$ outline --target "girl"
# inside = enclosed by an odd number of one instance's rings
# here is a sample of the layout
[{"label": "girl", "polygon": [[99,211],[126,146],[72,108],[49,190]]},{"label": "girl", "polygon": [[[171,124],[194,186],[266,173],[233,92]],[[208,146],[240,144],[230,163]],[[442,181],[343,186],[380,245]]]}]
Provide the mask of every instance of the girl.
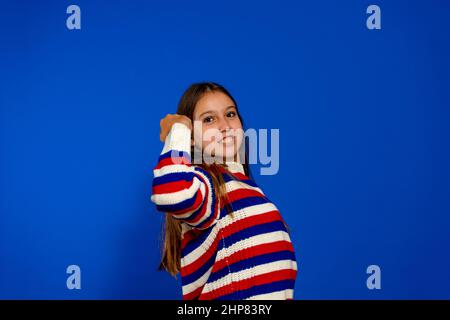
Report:
[{"label": "girl", "polygon": [[[163,254],[159,270],[164,269],[174,276],[180,272],[182,285],[183,300],[196,299],[202,300],[219,299],[233,300],[250,299],[292,299],[297,270],[296,258],[287,227],[274,204],[264,194],[251,177],[247,159],[241,160],[238,150],[244,145],[242,137],[243,123],[234,99],[225,88],[216,83],[195,83],[187,89],[181,98],[176,115],[168,115],[160,121],[160,139],[165,143],[158,162],[153,171],[154,176],[151,199],[159,211],[166,213]],[[196,151],[207,157],[222,160],[213,162],[204,160],[199,164],[191,160]],[[214,129],[222,134],[221,138],[207,137],[206,131]],[[244,158],[248,158],[247,148]]]}]

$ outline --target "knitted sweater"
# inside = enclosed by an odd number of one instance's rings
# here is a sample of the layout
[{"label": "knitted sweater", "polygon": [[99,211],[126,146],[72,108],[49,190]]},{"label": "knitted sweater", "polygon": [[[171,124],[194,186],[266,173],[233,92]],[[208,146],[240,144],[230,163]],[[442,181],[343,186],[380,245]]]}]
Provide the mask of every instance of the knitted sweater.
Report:
[{"label": "knitted sweater", "polygon": [[[228,169],[223,169],[221,173],[224,179],[228,200],[216,199],[213,184],[209,173],[191,162],[191,129],[180,123],[175,123],[168,134],[157,164],[153,171],[154,175],[151,200],[156,204],[157,210],[169,214],[181,221],[182,230],[181,255],[181,276],[183,300],[197,299],[202,300],[220,299],[229,300],[268,300],[293,299],[294,287],[297,271],[296,258],[291,240],[280,214],[274,204],[270,202],[255,182],[245,175],[242,164],[237,162],[227,162]],[[232,215],[225,209],[225,200],[232,208]]]}]

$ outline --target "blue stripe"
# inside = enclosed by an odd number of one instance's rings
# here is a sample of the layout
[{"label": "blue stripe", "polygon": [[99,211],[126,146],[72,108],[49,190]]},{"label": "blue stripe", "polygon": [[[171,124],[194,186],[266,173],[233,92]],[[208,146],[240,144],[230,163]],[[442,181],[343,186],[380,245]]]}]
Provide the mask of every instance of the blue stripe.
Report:
[{"label": "blue stripe", "polygon": [[172,173],[167,173],[153,179],[153,184],[154,186],[161,185],[167,183],[181,181],[192,181],[195,176],[195,172],[174,172]]},{"label": "blue stripe", "polygon": [[[268,203],[266,199],[264,197],[260,196],[251,196],[244,198],[229,202],[234,212],[244,208],[252,206],[261,204]],[[221,209],[221,213],[220,218],[222,218],[227,215],[227,212],[225,207]]]},{"label": "blue stripe", "polygon": [[289,289],[293,289],[295,284],[295,280],[282,280],[280,281],[276,281],[271,283],[255,286],[254,286],[245,290],[240,291],[225,295],[217,298],[219,300],[237,300],[246,299],[256,295],[265,294],[279,291]]},{"label": "blue stripe", "polygon": [[211,181],[210,177],[210,173],[202,168],[197,166],[194,167],[195,170],[200,172],[205,175],[208,179],[209,180]]},{"label": "blue stripe", "polygon": [[238,261],[230,265],[226,266],[210,275],[208,282],[212,282],[217,280],[232,272],[235,273],[255,266],[277,261],[284,260],[289,260],[296,261],[295,256],[293,252],[286,250],[281,251],[259,255],[254,257],[248,258],[244,260]]}]

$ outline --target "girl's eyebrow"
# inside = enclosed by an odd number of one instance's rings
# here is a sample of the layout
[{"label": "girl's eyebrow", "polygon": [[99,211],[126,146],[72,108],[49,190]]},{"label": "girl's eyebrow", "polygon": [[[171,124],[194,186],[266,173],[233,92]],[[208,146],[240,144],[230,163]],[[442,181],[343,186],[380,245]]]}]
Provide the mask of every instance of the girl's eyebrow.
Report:
[{"label": "girl's eyebrow", "polygon": [[199,119],[200,118],[204,115],[209,113],[213,114],[216,112],[212,111],[206,111],[202,113],[199,115]]}]

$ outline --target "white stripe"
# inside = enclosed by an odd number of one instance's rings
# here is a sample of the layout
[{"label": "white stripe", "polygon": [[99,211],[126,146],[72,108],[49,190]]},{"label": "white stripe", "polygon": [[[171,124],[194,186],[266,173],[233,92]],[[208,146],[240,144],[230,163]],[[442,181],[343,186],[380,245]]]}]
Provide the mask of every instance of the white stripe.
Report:
[{"label": "white stripe", "polygon": [[207,283],[204,288],[203,293],[212,291],[217,288],[224,286],[224,278],[231,274],[233,279],[235,282],[251,278],[257,276],[269,273],[274,271],[285,270],[297,270],[297,265],[295,261],[287,259],[267,263],[255,266],[250,268],[227,274],[227,275],[212,282]]},{"label": "white stripe", "polygon": [[252,296],[248,298],[244,299],[245,300],[280,300],[293,299],[293,289],[286,289],[280,291],[269,293]]},{"label": "white stripe", "polygon": [[250,206],[237,210],[233,211],[233,219],[229,214],[223,217],[220,221],[221,226],[223,228],[239,220],[246,218],[263,214],[267,213],[271,211],[278,211],[276,207],[273,203],[270,202],[266,203]]},{"label": "white stripe", "polygon": [[155,177],[160,177],[167,174],[178,173],[196,173],[197,171],[192,167],[186,165],[180,164],[169,164],[171,165],[166,165],[158,169],[153,169],[153,173]]},{"label": "white stripe", "polygon": [[264,194],[260,188],[249,185],[244,182],[236,180],[231,180],[227,182],[226,182],[225,186],[228,193],[229,192],[234,191],[240,189],[247,189],[256,191],[264,195]]}]

